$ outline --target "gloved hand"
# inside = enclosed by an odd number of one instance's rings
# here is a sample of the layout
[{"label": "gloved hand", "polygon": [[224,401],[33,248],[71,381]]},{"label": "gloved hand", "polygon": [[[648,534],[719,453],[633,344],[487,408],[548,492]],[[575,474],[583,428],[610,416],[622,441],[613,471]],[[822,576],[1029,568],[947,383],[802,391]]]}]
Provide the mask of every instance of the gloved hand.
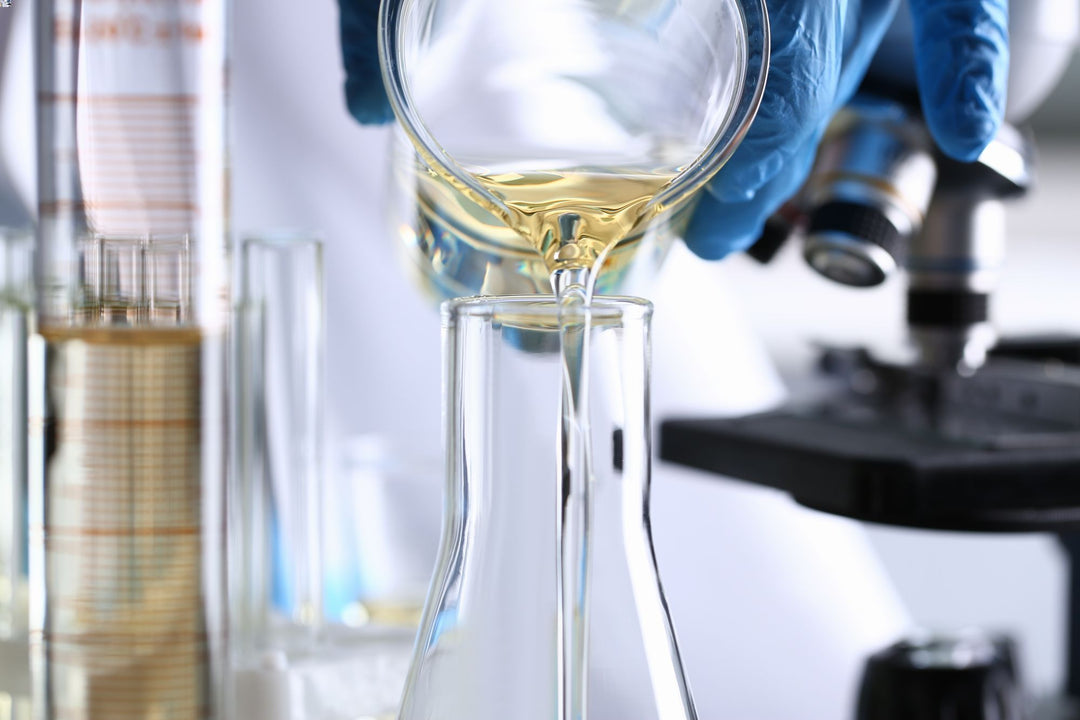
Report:
[{"label": "gloved hand", "polygon": [[[772,39],[770,72],[760,111],[741,146],[709,186],[696,211],[687,234],[686,243],[698,255],[712,260],[746,248],[759,236],[764,220],[800,187],[809,172],[818,143],[830,118],[854,93],[895,12],[899,0],[768,0]],[[914,29],[919,93],[931,132],[943,151],[959,160],[972,161],[996,133],[1003,116],[1008,69],[1007,0],[910,0]],[[362,123],[382,123],[392,118],[378,68],[376,33],[378,0],[340,0],[341,37],[347,76],[346,93],[350,113]]]},{"label": "gloved hand", "polygon": [[392,121],[393,115],[383,84],[378,57],[377,34],[379,0],[339,0],[340,20],[340,37],[346,75],[345,92],[348,109],[355,119],[363,124],[380,124]]},{"label": "gloved hand", "polygon": [[[896,10],[898,0],[768,0],[772,32],[771,65],[763,101],[753,125],[735,155],[710,184],[691,221],[685,242],[697,255],[712,259],[745,249],[759,237],[765,219],[801,187],[812,165],[818,144],[830,119],[853,96]],[[1008,0],[910,0],[914,32],[917,85],[930,132],[944,153],[963,161],[973,161],[996,133],[1003,118],[1008,70]]]}]

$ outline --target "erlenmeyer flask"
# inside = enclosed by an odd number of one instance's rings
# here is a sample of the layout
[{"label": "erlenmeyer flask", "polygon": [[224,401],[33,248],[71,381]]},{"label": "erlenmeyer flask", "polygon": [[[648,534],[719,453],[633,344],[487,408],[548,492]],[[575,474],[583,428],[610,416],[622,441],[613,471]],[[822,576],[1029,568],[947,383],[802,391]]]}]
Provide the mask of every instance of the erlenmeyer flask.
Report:
[{"label": "erlenmeyer flask", "polygon": [[414,182],[419,222],[404,221],[398,229],[436,294],[529,292],[530,283],[544,293],[550,271],[607,262],[608,287],[621,282],[642,246],[663,249],[682,229],[675,215],[728,159],[747,130],[759,104],[767,75],[769,34],[764,0],[402,0],[382,4],[380,47],[383,70],[394,111],[418,152],[416,172],[404,174]]},{"label": "erlenmeyer flask", "polygon": [[[650,442],[648,415],[649,304],[637,299],[596,297],[590,306],[562,307],[552,298],[522,296],[452,301],[443,306],[448,480],[442,544],[416,647],[399,720],[689,720],[695,717],[655,566],[648,517]],[[591,350],[587,426],[593,449],[592,471],[585,486],[585,539],[577,570],[577,613],[565,613],[558,563],[558,513],[573,512],[558,453],[564,366],[559,337],[560,322],[588,331]],[[565,653],[567,630],[582,637],[579,656]],[[581,671],[568,681],[564,660]]]}]

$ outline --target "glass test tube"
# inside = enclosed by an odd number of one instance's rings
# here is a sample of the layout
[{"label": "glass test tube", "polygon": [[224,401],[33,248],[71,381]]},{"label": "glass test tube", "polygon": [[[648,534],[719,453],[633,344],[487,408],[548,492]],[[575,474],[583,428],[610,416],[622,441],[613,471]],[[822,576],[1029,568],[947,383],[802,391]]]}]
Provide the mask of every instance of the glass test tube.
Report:
[{"label": "glass test tube", "polygon": [[27,229],[0,228],[0,720],[27,720],[31,719],[28,638],[27,469],[27,343],[32,321],[33,285],[33,233]]},{"label": "glass test tube", "polygon": [[28,629],[27,600],[28,591],[27,522],[26,512],[27,454],[27,345],[33,301],[33,233],[28,230],[0,228],[0,639],[23,638]]},{"label": "glass test tube", "polygon": [[43,391],[30,384],[30,515],[31,639],[37,719],[106,720],[222,718],[220,683],[225,621],[224,477],[225,465],[225,334],[227,318],[225,108],[226,0],[42,0],[36,2],[39,184],[38,319],[29,364]]},{"label": "glass test tube", "polygon": [[235,519],[238,554],[234,579],[238,584],[234,618],[235,656],[242,667],[259,666],[266,651],[308,651],[321,628],[323,583],[321,554],[322,440],[324,321],[321,242],[308,237],[283,233],[244,240],[242,249],[240,297],[236,311],[236,486],[238,515]]}]

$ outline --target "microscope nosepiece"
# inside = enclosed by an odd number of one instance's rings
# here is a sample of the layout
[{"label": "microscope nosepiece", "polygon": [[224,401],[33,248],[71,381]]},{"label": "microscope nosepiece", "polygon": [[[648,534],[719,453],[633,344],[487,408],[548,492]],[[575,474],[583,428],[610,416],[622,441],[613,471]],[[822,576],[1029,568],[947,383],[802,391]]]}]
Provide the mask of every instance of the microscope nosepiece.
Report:
[{"label": "microscope nosepiece", "polygon": [[904,261],[906,240],[919,231],[937,179],[937,169],[927,131],[904,107],[890,101],[865,96],[840,114],[821,146],[805,195],[809,222],[803,256],[815,270],[833,281],[856,287],[870,287],[883,283]]}]

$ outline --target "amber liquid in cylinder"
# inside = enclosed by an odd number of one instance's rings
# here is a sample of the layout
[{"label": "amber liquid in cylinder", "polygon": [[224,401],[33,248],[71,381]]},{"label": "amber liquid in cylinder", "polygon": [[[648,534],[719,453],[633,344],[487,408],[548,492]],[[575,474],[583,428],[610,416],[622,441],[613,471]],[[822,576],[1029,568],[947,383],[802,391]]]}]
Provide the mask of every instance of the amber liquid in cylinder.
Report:
[{"label": "amber liquid in cylinder", "polygon": [[45,589],[49,602],[44,637],[49,667],[50,717],[78,720],[193,719],[211,717],[207,633],[203,608],[201,443],[200,370],[203,339],[199,329],[183,327],[74,327],[40,330],[45,346],[46,413],[41,430],[44,434],[44,529]]}]

